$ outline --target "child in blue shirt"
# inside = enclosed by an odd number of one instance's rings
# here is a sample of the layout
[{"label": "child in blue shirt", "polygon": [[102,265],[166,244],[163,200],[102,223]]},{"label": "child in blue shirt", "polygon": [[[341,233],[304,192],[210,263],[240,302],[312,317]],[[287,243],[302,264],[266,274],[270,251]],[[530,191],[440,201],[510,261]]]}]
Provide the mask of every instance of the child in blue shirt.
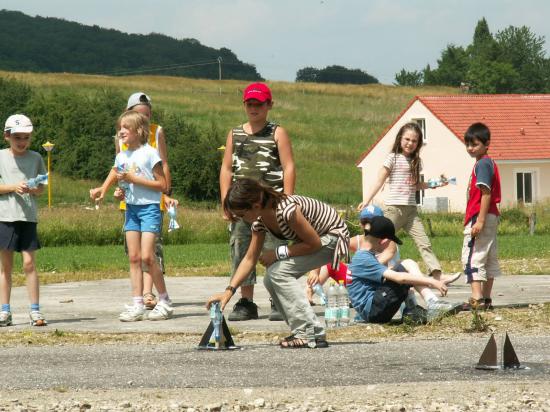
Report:
[{"label": "child in blue shirt", "polygon": [[462,305],[449,303],[438,299],[430,288],[438,289],[442,296],[446,296],[447,288],[444,282],[430,277],[423,276],[417,264],[411,260],[405,260],[390,270],[376,259],[376,254],[382,252],[390,240],[400,245],[402,242],[395,234],[394,224],[388,218],[381,216],[376,216],[365,227],[365,235],[361,246],[352,259],[350,266],[352,277],[352,281],[348,288],[351,303],[358,313],[366,322],[377,323],[384,323],[389,322],[409,295],[409,288],[414,287],[420,294],[427,304],[427,313],[423,313],[418,307],[418,318],[414,320],[420,323],[436,319],[444,315],[457,312]]}]

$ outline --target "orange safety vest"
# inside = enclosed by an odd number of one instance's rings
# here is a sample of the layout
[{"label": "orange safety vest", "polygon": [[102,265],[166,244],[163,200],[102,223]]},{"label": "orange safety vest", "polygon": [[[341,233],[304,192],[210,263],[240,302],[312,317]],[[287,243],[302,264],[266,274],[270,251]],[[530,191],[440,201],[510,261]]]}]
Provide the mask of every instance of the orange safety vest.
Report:
[{"label": "orange safety vest", "polygon": [[[148,144],[152,147],[158,149],[158,140],[159,132],[161,128],[158,124],[152,123],[150,125],[150,131],[149,135]],[[160,204],[160,210],[165,211],[164,193],[162,194]],[[123,142],[119,140],[119,145],[121,152],[126,150],[129,148]],[[121,201],[119,207],[120,210],[125,210],[126,206],[125,201]]]}]

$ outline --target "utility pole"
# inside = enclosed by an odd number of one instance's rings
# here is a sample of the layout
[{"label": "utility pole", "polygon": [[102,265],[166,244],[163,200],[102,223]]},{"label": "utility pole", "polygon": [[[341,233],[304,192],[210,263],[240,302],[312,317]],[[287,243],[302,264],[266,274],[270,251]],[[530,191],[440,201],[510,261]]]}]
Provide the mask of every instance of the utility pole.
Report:
[{"label": "utility pole", "polygon": [[219,85],[219,94],[221,97],[222,91],[221,87],[222,73],[222,69],[221,64],[222,60],[221,56],[218,56],[217,61],[218,61],[219,77],[220,84]]}]

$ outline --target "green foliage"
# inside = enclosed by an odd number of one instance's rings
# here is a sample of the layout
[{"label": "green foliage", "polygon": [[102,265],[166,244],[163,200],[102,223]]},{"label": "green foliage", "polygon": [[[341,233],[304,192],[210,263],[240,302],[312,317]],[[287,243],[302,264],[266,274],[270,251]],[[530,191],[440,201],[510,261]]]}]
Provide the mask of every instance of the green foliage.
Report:
[{"label": "green foliage", "polygon": [[468,57],[466,52],[461,46],[448,45],[446,49],[442,53],[441,57],[438,61],[438,68],[432,71],[428,65],[424,71],[424,84],[429,85],[445,85],[457,87],[461,85],[461,83],[465,81],[468,68]]},{"label": "green foliage", "polygon": [[169,137],[168,142],[168,153],[174,191],[192,200],[219,200],[219,172],[221,164],[221,155],[218,149],[223,143],[223,137],[216,125],[212,123],[210,128],[206,130],[200,129],[196,126],[185,121],[182,115],[176,114],[170,114],[163,119],[163,125]]},{"label": "green foliage", "polygon": [[115,123],[125,103],[125,97],[117,91],[106,89],[102,89],[87,95],[80,94],[67,89],[60,89],[49,93],[36,93],[26,108],[35,126],[33,137],[32,150],[41,151],[40,145],[49,140],[55,143],[55,156],[52,156],[52,168],[62,174],[75,178],[104,179],[112,166],[115,152],[113,138],[115,131]]},{"label": "green foliage", "polygon": [[3,125],[5,120],[11,115],[24,112],[27,104],[32,95],[31,87],[26,84],[17,80],[5,77],[0,77],[0,121]]},{"label": "green foliage", "polygon": [[0,25],[2,29],[2,42],[0,42],[0,69],[17,71],[96,73],[121,74],[144,73],[214,79],[218,79],[218,57],[222,59],[223,77],[228,79],[261,80],[260,76],[253,65],[242,63],[232,51],[226,48],[216,49],[202,45],[196,39],[186,39],[178,40],[161,34],[153,33],[146,35],[128,34],[115,30],[86,25],[55,18],[31,17],[19,12],[0,10]]},{"label": "green foliage", "polygon": [[[465,48],[449,44],[438,59],[438,67],[432,70],[429,65],[423,70],[423,85],[444,85],[456,87],[464,85],[468,85],[470,91],[476,93],[544,93],[550,91],[550,60],[546,57],[543,37],[536,36],[527,26],[518,27],[510,26],[492,36],[487,22],[484,17],[477,24],[471,44]],[[396,75],[396,79],[407,81],[409,72],[404,69]]]},{"label": "green foliage", "polygon": [[475,93],[495,94],[496,93],[511,93],[516,87],[519,76],[511,64],[494,61],[489,61],[481,59],[475,59],[470,65],[467,76],[467,83],[471,86],[471,90]]},{"label": "green foliage", "polygon": [[544,42],[544,37],[538,37],[525,26],[519,27],[520,28],[511,26],[495,34],[495,37],[500,49],[500,60],[504,61],[510,64],[517,73],[518,77],[516,84],[515,92],[528,93],[534,93],[543,91],[548,92],[550,89],[550,74],[548,61],[545,57]]},{"label": "green foliage", "polygon": [[402,86],[412,86],[414,87],[422,85],[424,81],[423,79],[424,77],[423,73],[419,71],[414,71],[410,72],[403,69],[395,75],[395,81],[397,85]]},{"label": "green foliage", "polygon": [[[35,127],[31,149],[42,153],[41,145],[49,140],[55,144],[55,154],[52,158],[52,170],[75,179],[90,179],[103,181],[112,166],[115,153],[113,137],[115,133],[115,122],[125,105],[125,98],[120,92],[109,89],[100,89],[85,93],[78,93],[70,89],[60,89],[32,94],[29,87],[17,81],[4,81],[0,80],[0,95],[12,96],[13,106],[22,108],[31,118]],[[217,200],[219,196],[218,178],[221,159],[220,152],[216,149],[223,143],[223,137],[214,122],[208,129],[203,130],[183,119],[183,115],[156,110],[153,119],[163,125],[169,138],[167,139],[169,159],[172,175],[174,191],[192,200]],[[64,236],[73,236],[66,233],[60,233],[53,237]]]},{"label": "green foliage", "polygon": [[328,66],[323,69],[319,69],[308,67],[298,70],[296,77],[296,82],[334,83],[339,84],[368,84],[379,83],[377,79],[366,72],[359,69],[349,69],[345,67],[336,65]]}]

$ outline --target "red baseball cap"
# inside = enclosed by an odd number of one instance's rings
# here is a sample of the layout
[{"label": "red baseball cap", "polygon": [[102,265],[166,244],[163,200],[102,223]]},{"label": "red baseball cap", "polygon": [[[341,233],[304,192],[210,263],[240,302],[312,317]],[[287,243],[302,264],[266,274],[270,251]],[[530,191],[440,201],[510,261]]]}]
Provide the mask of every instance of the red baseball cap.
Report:
[{"label": "red baseball cap", "polygon": [[272,99],[271,91],[267,85],[263,83],[253,83],[246,87],[243,93],[243,101],[254,99],[260,101],[260,102],[271,101]]}]

